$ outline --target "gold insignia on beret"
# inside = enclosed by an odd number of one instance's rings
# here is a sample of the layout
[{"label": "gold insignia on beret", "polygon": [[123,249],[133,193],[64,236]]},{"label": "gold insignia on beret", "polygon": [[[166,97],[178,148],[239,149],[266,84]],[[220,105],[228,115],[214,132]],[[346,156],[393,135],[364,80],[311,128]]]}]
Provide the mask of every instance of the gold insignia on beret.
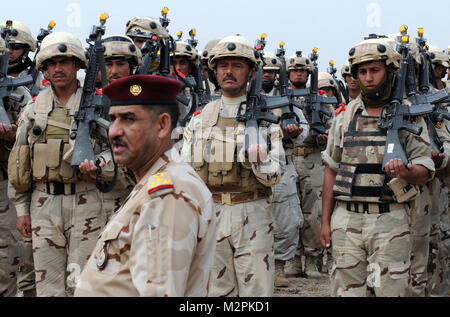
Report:
[{"label": "gold insignia on beret", "polygon": [[130,87],[130,91],[131,93],[132,94],[137,97],[138,96],[142,93],[142,87],[139,85],[134,85]]}]

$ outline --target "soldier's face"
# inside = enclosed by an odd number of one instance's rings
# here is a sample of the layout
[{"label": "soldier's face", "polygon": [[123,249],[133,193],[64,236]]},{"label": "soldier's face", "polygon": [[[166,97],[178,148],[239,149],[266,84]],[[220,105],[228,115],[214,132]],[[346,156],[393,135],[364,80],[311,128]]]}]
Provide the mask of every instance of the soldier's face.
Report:
[{"label": "soldier's face", "polygon": [[144,38],[134,37],[133,40],[134,44],[141,50],[147,40],[148,39]]},{"label": "soldier's face", "polygon": [[222,58],[217,63],[217,79],[225,97],[238,97],[245,94],[248,81],[249,81],[251,72],[249,64],[246,59],[242,58]]},{"label": "soldier's face", "polygon": [[441,77],[443,73],[445,70],[445,69],[442,65],[438,64],[435,64],[434,71],[434,72],[436,79],[441,79]]},{"label": "soldier's face", "polygon": [[105,63],[106,73],[109,84],[116,80],[131,75],[130,72],[130,66],[129,62],[125,59],[114,59],[112,60],[107,60]]},{"label": "soldier's face", "polygon": [[359,65],[358,68],[357,75],[359,80],[366,89],[371,90],[375,89],[382,81],[386,73],[386,67],[384,61],[374,61]]},{"label": "soldier's face", "polygon": [[306,83],[308,78],[308,71],[304,69],[299,69],[295,70],[291,70],[289,74],[289,78],[291,82],[299,82]]},{"label": "soldier's face", "polygon": [[10,63],[15,61],[24,53],[25,49],[24,48],[21,48],[17,49],[12,49],[10,50],[10,54],[9,61]]},{"label": "soldier's face", "polygon": [[359,89],[359,86],[357,80],[355,79],[350,75],[346,75],[345,77],[345,81],[347,85],[350,90],[355,90]]},{"label": "soldier's face", "polygon": [[274,70],[265,70],[263,73],[263,81],[266,82],[271,82],[275,81],[276,76],[277,72]]},{"label": "soldier's face", "polygon": [[[109,129],[109,138],[116,162],[125,166],[135,171],[146,164],[147,161],[156,153],[161,146],[161,127],[157,120],[154,121],[149,111],[142,106],[137,105],[135,106],[114,106],[110,108],[109,114],[111,125]],[[170,127],[169,129],[167,133],[170,134]]]},{"label": "soldier's face", "polygon": [[326,87],[322,90],[324,90],[327,97],[332,98],[330,97],[335,97],[335,92],[334,88],[330,87]]},{"label": "soldier's face", "polygon": [[186,57],[176,57],[175,60],[175,68],[184,75],[187,76],[189,76],[192,72],[192,67],[189,61]]},{"label": "soldier's face", "polygon": [[45,71],[46,80],[47,79],[52,82],[53,86],[56,88],[64,88],[70,85],[76,78],[77,73],[80,69],[79,63],[76,63],[74,59],[70,57],[56,57],[46,61],[47,68]]}]

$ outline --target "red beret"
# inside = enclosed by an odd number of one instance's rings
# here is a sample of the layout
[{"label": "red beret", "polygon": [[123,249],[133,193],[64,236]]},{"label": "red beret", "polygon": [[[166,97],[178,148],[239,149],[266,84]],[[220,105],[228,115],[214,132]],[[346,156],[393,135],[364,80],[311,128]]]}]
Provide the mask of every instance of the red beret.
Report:
[{"label": "red beret", "polygon": [[124,105],[178,105],[176,98],[182,88],[182,84],[177,80],[155,75],[134,75],[116,80],[112,83],[103,88],[103,93],[111,100],[111,106]]}]

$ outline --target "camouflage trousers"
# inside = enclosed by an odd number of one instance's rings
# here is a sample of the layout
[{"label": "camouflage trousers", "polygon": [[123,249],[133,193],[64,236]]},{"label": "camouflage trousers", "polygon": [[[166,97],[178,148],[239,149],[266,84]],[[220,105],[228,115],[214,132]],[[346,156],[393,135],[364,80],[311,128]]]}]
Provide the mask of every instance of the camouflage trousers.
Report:
[{"label": "camouflage trousers", "polygon": [[325,167],[322,161],[320,151],[306,156],[294,156],[294,163],[299,179],[299,194],[304,220],[304,224],[301,230],[301,238],[302,248],[306,256],[318,257],[322,254],[323,250],[319,240],[321,227],[322,205],[322,190]]},{"label": "camouflage trousers", "polygon": [[411,277],[411,296],[426,297],[427,273],[429,250],[431,223],[431,200],[430,191],[428,185],[424,185],[420,187],[420,193],[416,200],[413,203],[413,207],[411,211],[413,221],[411,225],[412,242],[411,261],[411,269],[410,273]]},{"label": "camouflage trousers", "polygon": [[331,221],[333,265],[330,276],[331,282],[331,296],[353,296],[362,297],[369,296],[370,292],[369,287],[373,289],[376,296],[386,297],[391,296],[409,296],[409,277],[411,245],[409,211],[406,207],[382,214],[362,214],[349,211],[341,206],[337,206],[332,215]]},{"label": "camouflage trousers", "polygon": [[449,289],[449,270],[450,263],[449,259],[450,251],[449,207],[449,192],[447,186],[437,178],[435,178],[432,189],[432,202],[430,244],[428,268],[428,293],[432,296],[447,296]]},{"label": "camouflage trousers", "polygon": [[286,166],[286,171],[279,184],[272,187],[272,200],[274,219],[274,225],[275,229],[274,238],[274,245],[275,259],[286,261],[292,259],[295,255],[299,241],[299,230],[302,226],[304,221],[299,199],[297,192],[297,178],[298,176],[292,163],[287,165]]},{"label": "camouflage trousers", "polygon": [[272,207],[268,200],[263,199],[256,201],[231,206],[214,203],[214,209],[217,216],[217,236],[216,251],[212,268],[210,292],[210,297],[273,297],[274,285],[274,262],[273,239],[274,232]]},{"label": "camouflage trousers", "polygon": [[32,195],[31,208],[33,250],[36,278],[37,296],[44,297],[54,296],[63,297],[72,294],[82,270],[96,244],[98,236],[102,231],[107,221],[107,216],[102,202],[103,198],[101,193],[97,189],[78,193],[74,195],[51,195],[35,190]]}]

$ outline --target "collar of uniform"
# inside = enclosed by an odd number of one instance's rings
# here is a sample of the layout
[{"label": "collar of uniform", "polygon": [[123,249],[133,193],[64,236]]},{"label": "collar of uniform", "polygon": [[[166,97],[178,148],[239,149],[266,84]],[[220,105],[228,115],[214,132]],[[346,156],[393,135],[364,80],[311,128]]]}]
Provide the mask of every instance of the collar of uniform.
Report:
[{"label": "collar of uniform", "polygon": [[54,105],[59,108],[64,108],[70,110],[71,108],[73,98],[75,98],[79,90],[83,88],[82,87],[80,82],[77,78],[77,88],[76,92],[72,94],[72,95],[65,106],[60,102],[58,97],[53,89],[51,89],[52,95],[53,95]]},{"label": "collar of uniform", "polygon": [[246,100],[246,95],[241,96],[236,98],[231,98],[223,96],[222,95],[222,100],[223,104],[228,105],[234,105],[238,104],[238,105],[242,102]]}]

